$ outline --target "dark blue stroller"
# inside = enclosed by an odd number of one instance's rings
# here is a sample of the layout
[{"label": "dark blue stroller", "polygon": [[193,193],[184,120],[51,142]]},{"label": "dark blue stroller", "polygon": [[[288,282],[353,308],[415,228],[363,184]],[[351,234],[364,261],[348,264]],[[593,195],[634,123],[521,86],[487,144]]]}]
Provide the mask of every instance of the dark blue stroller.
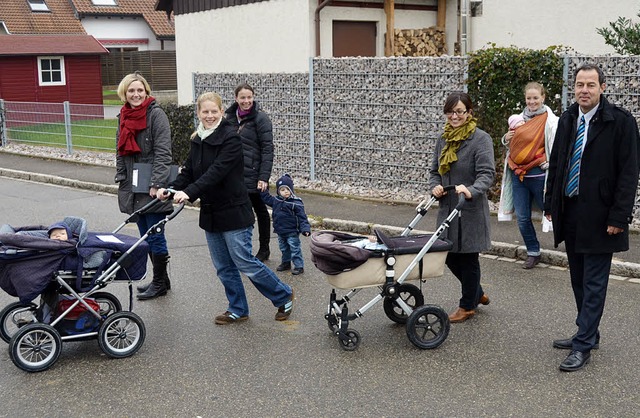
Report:
[{"label": "dark blue stroller", "polygon": [[[0,225],[0,287],[11,296],[17,297],[19,301],[7,305],[0,313],[0,338],[9,344],[10,356],[16,366],[28,372],[43,371],[52,366],[60,355],[63,341],[77,341],[97,338],[103,352],[113,358],[129,357],[140,349],[145,339],[146,331],[142,319],[132,311],[133,297],[132,282],[145,278],[149,250],[146,237],[162,232],[166,223],[175,217],[182,209],[184,204],[177,206],[172,213],[152,227],[140,238],[117,233],[127,224],[137,220],[137,216],[157,204],[157,199],[134,213],[111,233],[88,232],[86,221],[82,218],[68,217],[63,220],[73,235],[66,242],[48,238],[47,227],[39,225],[14,228],[8,225]],[[102,290],[113,281],[129,281],[129,311],[123,311],[118,297]],[[32,302],[40,295],[39,303]]]}]

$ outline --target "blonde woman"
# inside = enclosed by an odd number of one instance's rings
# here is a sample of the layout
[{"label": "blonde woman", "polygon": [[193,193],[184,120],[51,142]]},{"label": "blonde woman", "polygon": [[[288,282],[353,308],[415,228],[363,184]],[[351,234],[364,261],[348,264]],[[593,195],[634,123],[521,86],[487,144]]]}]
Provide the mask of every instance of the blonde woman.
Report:
[{"label": "blonde woman", "polygon": [[[197,99],[197,115],[200,122],[196,131],[192,136],[190,153],[185,165],[171,187],[177,191],[173,197],[176,202],[200,200],[200,212],[199,225],[204,230],[212,261],[218,276],[224,287],[228,302],[226,311],[215,317],[214,322],[220,326],[248,320],[249,308],[240,273],[244,273],[258,290],[278,308],[274,320],[281,321],[287,319],[292,312],[294,296],[291,287],[281,281],[278,276],[252,254],[252,233],[255,220],[244,179],[244,164],[242,143],[234,126],[223,117],[224,111],[220,95],[208,91]],[[163,188],[156,194],[160,198],[165,198]]]},{"label": "blonde woman", "polygon": [[[172,159],[170,122],[165,113],[157,104],[151,93],[150,86],[144,77],[136,73],[126,75],[118,86],[117,94],[124,103],[118,116],[116,170],[115,180],[118,184],[118,201],[121,212],[130,214],[141,208],[155,198],[157,190],[168,185]],[[156,298],[165,295],[171,287],[167,270],[169,258],[167,243],[164,233],[151,235],[147,238],[150,248],[150,256],[153,266],[153,280],[149,284],[138,286],[138,299],[143,300]],[[137,224],[141,235],[172,211],[172,204],[168,203],[154,207],[152,212],[146,212],[140,215]],[[146,163],[151,165],[151,172],[149,188],[143,192],[134,191],[133,178],[133,163]]]}]

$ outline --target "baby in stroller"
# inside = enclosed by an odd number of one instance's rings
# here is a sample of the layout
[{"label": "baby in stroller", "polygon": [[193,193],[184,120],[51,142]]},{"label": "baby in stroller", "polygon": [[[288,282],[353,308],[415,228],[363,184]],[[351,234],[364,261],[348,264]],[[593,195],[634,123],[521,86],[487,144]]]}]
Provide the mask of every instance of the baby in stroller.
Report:
[{"label": "baby in stroller", "polygon": [[[144,236],[140,239],[122,234],[89,232],[84,218],[67,217],[49,227],[39,225],[14,228],[9,225],[0,225],[0,288],[20,300],[6,306],[0,313],[0,337],[10,344],[11,357],[15,365],[29,372],[45,370],[57,360],[63,340],[77,340],[97,337],[104,352],[113,358],[126,357],[135,353],[144,342],[145,331],[143,321],[131,311],[123,311],[119,299],[111,293],[99,291],[115,280],[125,280],[130,282],[142,279],[146,274],[148,247]],[[39,295],[39,304],[33,302]]]}]

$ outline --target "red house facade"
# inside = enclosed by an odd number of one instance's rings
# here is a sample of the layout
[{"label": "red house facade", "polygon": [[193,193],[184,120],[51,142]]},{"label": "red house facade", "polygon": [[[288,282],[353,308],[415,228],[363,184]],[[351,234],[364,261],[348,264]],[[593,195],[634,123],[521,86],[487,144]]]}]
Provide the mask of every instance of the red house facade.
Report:
[{"label": "red house facade", "polygon": [[0,40],[0,98],[9,101],[58,103],[65,102],[87,104],[102,104],[102,88],[100,56],[109,52],[92,36],[86,35],[1,35]]}]

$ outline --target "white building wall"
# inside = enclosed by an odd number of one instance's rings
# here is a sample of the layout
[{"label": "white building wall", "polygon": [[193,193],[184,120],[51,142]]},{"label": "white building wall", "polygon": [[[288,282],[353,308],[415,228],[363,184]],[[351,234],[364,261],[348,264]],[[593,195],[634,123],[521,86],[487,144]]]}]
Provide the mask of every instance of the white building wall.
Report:
[{"label": "white building wall", "polygon": [[542,49],[555,45],[572,47],[577,53],[592,54],[614,53],[613,48],[605,44],[603,37],[596,32],[596,28],[608,27],[609,22],[615,21],[621,16],[634,19],[640,9],[640,2],[635,0],[624,0],[605,2],[598,0],[567,1],[547,0],[538,0],[534,2],[527,0],[511,0],[507,1],[483,0],[483,16],[471,18],[470,44],[472,50],[480,49],[493,42],[500,47],[508,47],[512,45],[523,48]]},{"label": "white building wall", "polygon": [[273,0],[256,3],[176,16],[175,21],[178,81],[178,101],[182,106],[193,102],[192,73],[238,72],[249,73],[292,72],[307,72],[313,44],[310,40],[312,36],[310,25],[313,19],[313,10],[310,11],[310,2],[297,0]]},{"label": "white building wall", "polygon": [[[125,17],[121,18],[93,17],[89,17],[81,20],[83,26],[88,34],[94,36],[97,40],[104,39],[114,40],[121,39],[147,39],[149,44],[140,44],[136,45],[126,44],[110,44],[106,47],[128,47],[137,46],[139,51],[150,50],[162,50],[162,43],[158,40],[146,21],[142,18]],[[175,41],[164,41],[164,50],[175,50]]]},{"label": "white building wall", "polygon": [[[386,28],[386,17],[384,9],[336,7],[326,7],[321,12],[320,17],[321,47],[320,51],[322,57],[333,57],[333,34],[332,29],[333,25],[333,21],[360,21],[377,22],[376,56],[384,56],[384,47]],[[394,25],[396,29],[421,29],[436,25],[437,15],[435,12],[431,12],[399,10],[395,10],[394,17]]]}]

